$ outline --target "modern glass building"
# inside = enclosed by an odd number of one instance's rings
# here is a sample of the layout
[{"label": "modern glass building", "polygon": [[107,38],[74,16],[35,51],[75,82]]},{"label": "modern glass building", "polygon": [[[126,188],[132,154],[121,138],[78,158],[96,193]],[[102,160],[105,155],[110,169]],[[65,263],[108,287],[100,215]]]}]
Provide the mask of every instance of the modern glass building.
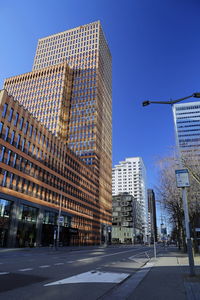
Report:
[{"label": "modern glass building", "polygon": [[200,154],[200,102],[188,102],[190,103],[185,103],[177,104],[173,105],[173,113],[175,126],[176,142],[178,147],[181,154]]},{"label": "modern glass building", "polygon": [[63,138],[70,149],[74,151],[85,163],[91,167],[98,176],[99,180],[99,201],[101,209],[100,221],[103,227],[111,225],[112,193],[111,181],[112,175],[112,64],[111,54],[104,35],[100,21],[92,23],[39,39],[33,66],[32,72],[9,78],[5,80],[4,87],[17,100],[23,105],[54,134]]},{"label": "modern glass building", "polygon": [[[62,220],[61,225],[60,240],[63,245],[92,245],[100,243],[100,234],[101,230],[100,223],[99,184],[99,179],[95,172],[70,150],[64,141],[53,134],[35,118],[17,101],[4,90],[0,91],[0,246],[17,247],[40,245],[46,246],[54,243],[54,233],[57,229],[59,210],[61,211]],[[105,217],[105,222],[109,222],[109,217]]]}]

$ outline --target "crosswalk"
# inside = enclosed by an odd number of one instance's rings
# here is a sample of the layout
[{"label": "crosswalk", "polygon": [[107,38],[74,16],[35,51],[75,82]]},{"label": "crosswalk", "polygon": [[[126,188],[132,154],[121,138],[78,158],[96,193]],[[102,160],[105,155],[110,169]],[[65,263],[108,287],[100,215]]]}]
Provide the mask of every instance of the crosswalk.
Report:
[{"label": "crosswalk", "polygon": [[119,283],[128,277],[131,274],[125,273],[103,272],[94,270],[93,270],[92,271],[86,272],[60,280],[43,285],[45,286],[60,285],[64,284],[79,283]]}]

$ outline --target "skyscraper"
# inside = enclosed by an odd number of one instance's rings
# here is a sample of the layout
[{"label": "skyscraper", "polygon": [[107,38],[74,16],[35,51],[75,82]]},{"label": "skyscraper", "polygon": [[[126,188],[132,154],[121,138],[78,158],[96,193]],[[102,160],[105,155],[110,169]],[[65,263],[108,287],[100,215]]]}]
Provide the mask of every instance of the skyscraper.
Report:
[{"label": "skyscraper", "polygon": [[148,196],[148,209],[150,221],[150,228],[151,240],[157,242],[157,232],[156,215],[156,207],[155,198],[155,194],[152,188],[147,190]]},{"label": "skyscraper", "polygon": [[190,154],[188,153],[195,154],[200,154],[200,102],[188,102],[190,103],[185,103],[177,104],[173,105],[173,113],[175,126],[175,130],[177,146],[178,146],[181,153],[182,154]]},{"label": "skyscraper", "polygon": [[5,81],[4,87],[10,93],[50,130],[55,134],[60,136],[65,140],[69,148],[75,152],[78,156],[90,166],[99,177],[99,202],[101,209],[100,223],[105,224],[111,224],[111,206],[112,201],[111,192],[111,182],[112,132],[112,61],[110,51],[105,38],[100,22],[99,21],[92,23],[39,39],[32,72],[10,78]]},{"label": "skyscraper", "polygon": [[143,232],[146,240],[147,234],[148,210],[147,196],[146,183],[146,170],[143,161],[141,157],[132,157],[130,158],[126,158],[125,161],[119,162],[119,164],[114,166],[112,170],[112,196],[118,195],[125,192],[133,196],[137,201],[140,205],[141,215],[143,226]]}]

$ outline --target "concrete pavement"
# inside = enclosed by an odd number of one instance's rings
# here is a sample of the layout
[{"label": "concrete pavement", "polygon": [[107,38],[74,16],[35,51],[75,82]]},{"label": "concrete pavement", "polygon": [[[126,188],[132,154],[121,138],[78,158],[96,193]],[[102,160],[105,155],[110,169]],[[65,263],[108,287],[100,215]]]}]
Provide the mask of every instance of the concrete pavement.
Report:
[{"label": "concrete pavement", "polygon": [[124,300],[141,300],[145,299],[152,300],[195,300],[200,299],[200,256],[195,256],[195,269],[197,276],[193,277],[189,276],[188,260],[187,255],[182,253],[175,248],[167,248],[160,251],[156,260],[153,259],[137,272],[122,284],[102,298],[104,300],[108,299],[117,300],[117,299]]},{"label": "concrete pavement", "polygon": [[[127,258],[117,262],[113,256],[112,252],[105,253],[101,252],[101,257],[105,256],[114,259],[102,264],[106,266],[97,265],[96,271],[101,272],[105,276],[104,272],[108,272],[125,271],[130,274],[125,280],[116,285],[110,285],[110,291],[108,285],[103,291],[101,283],[101,290],[102,296],[97,296],[98,293],[91,294],[91,288],[95,287],[96,292],[99,285],[90,282],[90,294],[86,299],[123,300],[141,300],[145,299],[152,300],[195,300],[200,299],[200,256],[195,256],[195,268],[197,276],[193,277],[189,276],[188,260],[187,255],[180,252],[174,247],[164,249],[158,246],[158,252],[157,259],[148,260],[145,254],[147,252],[143,252],[142,257],[138,254],[129,257],[129,249],[124,252],[128,254]],[[64,252],[72,251],[70,255],[81,255],[80,253],[86,253],[90,256],[81,258],[76,257],[75,267],[79,263],[88,263],[93,260],[93,254],[91,257],[88,251],[94,251],[95,247],[73,247],[67,248],[63,247],[58,250],[40,248],[36,249],[1,249],[0,253],[4,256],[11,252],[20,250],[21,254],[28,257],[34,253],[38,259],[41,258],[43,264],[50,263],[47,255],[45,262],[41,253],[50,254],[56,253],[61,255],[55,255],[59,262],[53,262],[55,266],[59,266],[60,272],[66,275],[68,281],[70,276],[66,271],[69,271],[69,266],[65,269],[66,259],[71,260],[71,257],[65,256]],[[37,269],[44,272],[47,269],[40,269],[45,266],[39,266]],[[62,288],[66,297],[66,288],[59,286],[60,291]],[[71,288],[75,287],[75,285],[67,285],[67,291]],[[30,269],[31,275],[35,275],[34,270]],[[20,265],[20,268],[27,268],[27,265]],[[87,250],[78,252],[72,253],[76,250]],[[50,265],[47,273],[43,274],[50,274]],[[82,283],[75,283],[80,287]],[[47,279],[49,283],[54,280]],[[100,257],[96,251],[94,254]],[[36,279],[31,277],[32,281],[37,280]],[[89,268],[94,268],[93,264]],[[72,291],[74,297],[76,293]],[[73,264],[71,269],[74,270]],[[40,257],[36,255],[40,253]],[[10,271],[6,269],[2,271]],[[86,269],[87,272],[87,265],[85,265]],[[100,249],[97,251],[104,251]],[[29,253],[25,254],[27,250]],[[132,269],[132,275],[130,271]],[[102,248],[102,246],[97,248]],[[35,268],[36,266],[31,266]]]}]

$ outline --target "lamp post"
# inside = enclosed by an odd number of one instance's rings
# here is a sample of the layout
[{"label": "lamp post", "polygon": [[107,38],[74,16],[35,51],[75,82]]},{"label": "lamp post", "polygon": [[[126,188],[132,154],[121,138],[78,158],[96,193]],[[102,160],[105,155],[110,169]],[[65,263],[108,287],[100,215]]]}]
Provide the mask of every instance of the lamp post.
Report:
[{"label": "lamp post", "polygon": [[[192,244],[190,235],[189,218],[188,205],[187,198],[186,187],[182,187],[182,195],[184,214],[185,222],[185,226],[187,242],[187,250],[189,263],[190,269],[190,275],[193,276],[195,275],[194,260],[192,248]],[[194,93],[191,95],[186,97],[180,98],[176,100],[164,101],[151,101],[149,100],[143,101],[142,105],[145,106],[147,106],[151,104],[168,104],[172,105],[192,97],[196,98],[200,98],[200,93]],[[180,151],[179,146],[178,144],[178,148],[179,162],[181,168],[182,166],[181,154]]]},{"label": "lamp post", "polygon": [[60,239],[60,221],[62,206],[62,195],[61,193],[59,206],[58,221],[58,228],[57,235],[56,246],[58,247],[56,247],[58,250]]}]

